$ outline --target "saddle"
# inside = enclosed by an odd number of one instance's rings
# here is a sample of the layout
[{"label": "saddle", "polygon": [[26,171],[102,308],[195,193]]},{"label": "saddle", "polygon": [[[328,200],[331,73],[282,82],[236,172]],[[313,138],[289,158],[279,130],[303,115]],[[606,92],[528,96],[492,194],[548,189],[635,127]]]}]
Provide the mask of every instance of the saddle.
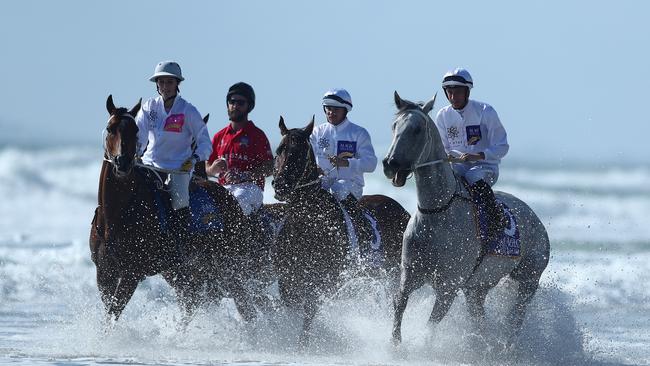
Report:
[{"label": "saddle", "polygon": [[[516,257],[520,257],[520,242],[519,231],[516,218],[507,205],[507,204],[494,196],[490,197],[484,192],[475,190],[463,177],[461,180],[469,193],[472,203],[473,201],[475,221],[477,225],[477,236],[480,238],[484,245],[485,254],[496,256]],[[494,203],[485,201],[489,199],[493,199]],[[490,205],[496,206],[490,210]]]},{"label": "saddle", "polygon": [[[189,186],[191,220],[190,233],[204,233],[212,231],[223,231],[224,227],[224,220],[222,214],[223,209],[217,202],[224,202],[215,198],[213,190],[210,190],[198,180],[192,179]],[[138,173],[142,175],[151,192],[156,212],[157,212],[160,226],[163,232],[169,232],[175,230],[172,226],[173,222],[173,210],[171,206],[171,197],[163,182],[148,169],[140,168],[136,168]]]}]

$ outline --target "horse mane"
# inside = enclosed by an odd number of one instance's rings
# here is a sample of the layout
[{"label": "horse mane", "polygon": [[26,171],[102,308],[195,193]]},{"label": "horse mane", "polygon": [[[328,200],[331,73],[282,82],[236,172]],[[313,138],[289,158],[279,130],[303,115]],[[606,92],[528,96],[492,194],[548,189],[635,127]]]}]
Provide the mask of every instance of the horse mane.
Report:
[{"label": "horse mane", "polygon": [[308,139],[310,138],[310,134],[300,128],[293,128],[295,129],[291,129],[288,131],[290,135],[296,135],[301,138],[309,140]]},{"label": "horse mane", "polygon": [[123,115],[124,114],[128,113],[128,112],[127,108],[124,107],[120,107],[115,109],[114,115],[119,116]]}]

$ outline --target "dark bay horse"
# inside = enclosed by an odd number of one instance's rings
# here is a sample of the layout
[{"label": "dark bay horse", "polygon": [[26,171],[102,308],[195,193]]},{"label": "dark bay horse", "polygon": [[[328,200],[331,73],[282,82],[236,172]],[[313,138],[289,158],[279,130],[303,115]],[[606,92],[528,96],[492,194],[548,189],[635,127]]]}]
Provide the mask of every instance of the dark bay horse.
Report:
[{"label": "dark bay horse", "polygon": [[[351,254],[347,229],[342,206],[330,192],[321,187],[318,168],[309,138],[314,126],[314,119],[303,129],[287,129],[281,117],[279,126],[283,137],[278,147],[272,184],[278,199],[286,201],[284,208],[284,223],[277,238],[275,262],[280,293],[283,302],[291,307],[303,310],[304,315],[301,344],[305,345],[308,341],[311,324],[317,312],[321,296],[329,294],[341,284],[341,274],[347,269],[354,271],[358,263]],[[383,269],[396,281],[398,275],[401,251],[402,235],[410,216],[400,204],[388,197],[380,195],[363,196],[359,204],[369,210],[376,219],[384,251]]]},{"label": "dark bay horse", "polygon": [[191,235],[184,243],[186,255],[181,255],[174,240],[173,227],[164,229],[160,209],[160,202],[156,203],[150,169],[140,167],[136,162],[137,127],[134,117],[140,109],[140,102],[130,110],[115,107],[111,95],[105,104],[110,117],[106,128],[105,155],[99,179],[98,204],[92,223],[89,242],[92,259],[96,266],[98,288],[108,316],[117,320],[139,284],[147,276],[162,274],[166,281],[175,289],[181,306],[189,316],[204,299],[219,298],[225,294],[232,296],[243,319],[251,319],[256,315],[250,297],[243,285],[242,274],[246,266],[245,259],[250,249],[246,244],[250,242],[241,226],[244,219],[238,204],[223,187],[209,181],[193,182],[193,187],[202,186],[218,206],[223,218],[223,224],[220,230]]},{"label": "dark bay horse", "polygon": [[393,181],[393,185],[402,187],[410,173],[414,174],[416,184],[418,209],[411,219],[404,235],[400,288],[396,298],[393,328],[393,342],[401,342],[401,322],[410,294],[425,283],[431,283],[437,296],[429,320],[430,324],[436,324],[443,319],[460,289],[464,292],[471,317],[478,330],[485,332],[485,314],[484,303],[489,290],[498,284],[501,279],[507,276],[517,282],[516,299],[508,318],[510,344],[521,327],[527,306],[538,288],[540,278],[548,263],[550,246],[548,236],[544,225],[530,207],[514,196],[503,192],[495,192],[498,199],[510,210],[508,214],[510,221],[502,235],[513,235],[520,240],[520,255],[503,256],[496,253],[486,255],[486,246],[477,233],[478,218],[472,215],[474,205],[467,190],[455,175],[449,163],[439,132],[428,114],[433,108],[435,97],[423,106],[403,99],[395,91],[394,98],[398,110],[393,125],[393,137],[391,146],[383,162],[385,176]]}]

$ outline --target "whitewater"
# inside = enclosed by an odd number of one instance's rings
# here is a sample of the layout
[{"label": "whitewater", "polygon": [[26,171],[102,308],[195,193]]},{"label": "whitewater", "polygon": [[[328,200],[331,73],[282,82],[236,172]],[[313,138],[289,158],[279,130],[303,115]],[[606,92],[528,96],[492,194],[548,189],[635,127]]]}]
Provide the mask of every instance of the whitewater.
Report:
[{"label": "whitewater", "polygon": [[[650,166],[564,163],[555,166],[507,161],[502,164],[501,175],[495,189],[513,193],[528,203],[545,223],[551,240],[551,261],[541,280],[541,286],[530,306],[515,350],[507,353],[499,352],[500,327],[512,297],[512,283],[505,279],[490,293],[486,303],[489,329],[494,339],[483,340],[472,333],[462,294],[457,298],[448,316],[433,329],[426,325],[435,297],[427,286],[414,293],[405,314],[402,345],[397,348],[390,343],[392,311],[383,283],[366,279],[348,283],[346,289],[326,302],[315,321],[313,342],[303,351],[296,347],[300,319],[289,311],[261,317],[252,324],[243,323],[230,299],[202,308],[186,329],[179,329],[180,312],[170,287],[157,276],[142,282],[118,323],[110,330],[105,329],[103,309],[96,286],[94,265],[89,258],[88,235],[96,199],[102,152],[98,147],[79,146],[34,148],[0,146],[0,357],[0,365],[289,365],[505,365],[650,365],[650,223]],[[367,178],[365,194],[384,193],[398,200],[410,213],[416,209],[414,182],[398,190],[378,170]],[[273,202],[271,189],[267,183],[265,202]]]}]

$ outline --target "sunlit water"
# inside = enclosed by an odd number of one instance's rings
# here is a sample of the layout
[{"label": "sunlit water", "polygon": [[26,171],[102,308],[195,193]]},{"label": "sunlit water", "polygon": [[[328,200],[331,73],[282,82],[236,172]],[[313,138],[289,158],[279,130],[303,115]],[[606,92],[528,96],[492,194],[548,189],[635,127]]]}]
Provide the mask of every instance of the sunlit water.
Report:
[{"label": "sunlit water", "polygon": [[[513,193],[529,203],[547,226],[552,244],[552,257],[513,350],[503,351],[503,320],[512,302],[513,284],[505,279],[487,298],[489,338],[481,338],[473,333],[462,295],[457,298],[448,316],[433,329],[426,324],[434,299],[429,286],[414,293],[405,314],[402,346],[394,347],[390,342],[392,312],[383,282],[364,279],[347,284],[346,290],[326,301],[315,322],[313,342],[304,350],[296,347],[300,317],[284,309],[249,324],[243,323],[230,299],[201,309],[185,330],[179,327],[180,312],[171,289],[157,276],[143,282],[118,323],[106,330],[87,242],[90,221],[95,205],[101,153],[93,148],[30,149],[0,148],[0,254],[0,364],[25,365],[153,364],[172,365],[283,365],[291,364],[452,365],[472,364],[491,365],[511,364],[515,365],[650,364],[650,226],[646,221],[650,214],[650,167],[623,169],[577,166],[549,168],[511,164],[503,167],[497,189]],[[366,193],[385,193],[395,198],[411,212],[415,209],[413,181],[406,188],[394,189],[379,172],[368,179]],[[266,201],[273,200],[268,186]]]}]

